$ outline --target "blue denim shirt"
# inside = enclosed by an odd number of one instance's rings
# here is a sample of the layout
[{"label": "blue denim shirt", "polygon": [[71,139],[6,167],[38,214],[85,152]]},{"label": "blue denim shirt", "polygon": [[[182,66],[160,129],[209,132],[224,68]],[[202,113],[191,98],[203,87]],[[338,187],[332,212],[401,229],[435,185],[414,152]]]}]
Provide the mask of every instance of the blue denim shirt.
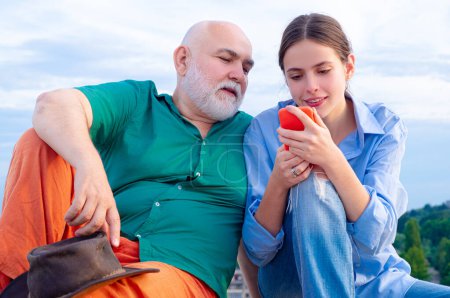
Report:
[{"label": "blue denim shirt", "polygon": [[[401,161],[404,154],[407,131],[401,119],[381,103],[369,104],[353,99],[357,129],[351,133],[338,145],[359,179],[370,195],[370,203],[357,221],[347,223],[347,229],[352,239],[356,294],[371,297],[379,297],[403,295],[416,280],[409,276],[410,266],[406,261],[399,257],[392,245],[395,239],[398,218],[407,210],[407,193],[399,180]],[[249,183],[246,213],[243,230],[244,245],[251,261],[259,266],[263,266],[271,261],[283,244],[284,233],[282,229],[274,237],[254,219],[254,214],[259,206],[274,165],[277,149],[280,145],[276,130],[279,126],[278,111],[282,107],[295,104],[293,100],[280,102],[275,107],[263,112],[253,119],[244,139],[244,147]]]}]

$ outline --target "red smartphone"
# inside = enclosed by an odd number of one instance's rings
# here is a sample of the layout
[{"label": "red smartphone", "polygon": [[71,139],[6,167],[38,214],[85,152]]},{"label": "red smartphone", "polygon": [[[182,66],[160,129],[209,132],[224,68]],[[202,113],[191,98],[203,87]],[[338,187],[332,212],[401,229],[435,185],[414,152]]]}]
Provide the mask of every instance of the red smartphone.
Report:
[{"label": "red smartphone", "polygon": [[[302,122],[295,115],[291,113],[285,108],[281,108],[278,112],[281,127],[286,129],[302,131],[304,130],[304,126]],[[307,106],[301,106],[297,108],[301,109],[305,114],[307,114],[315,123],[316,121],[313,110],[311,107]],[[285,145],[285,151],[289,151],[289,146]]]}]

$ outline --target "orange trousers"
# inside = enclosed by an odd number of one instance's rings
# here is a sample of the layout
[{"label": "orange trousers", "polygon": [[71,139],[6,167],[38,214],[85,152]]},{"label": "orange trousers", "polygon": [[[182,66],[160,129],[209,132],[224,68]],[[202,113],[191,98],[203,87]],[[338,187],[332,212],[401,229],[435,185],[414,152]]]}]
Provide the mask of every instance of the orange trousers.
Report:
[{"label": "orange trousers", "polygon": [[[34,130],[30,128],[20,139],[15,147],[6,182],[2,213],[0,219],[0,292],[6,287],[9,281],[30,268],[26,257],[29,251],[35,247],[51,243],[74,236],[76,228],[68,226],[63,218],[66,211],[69,207],[73,196],[73,183],[75,171],[67,162],[38,137]],[[147,273],[129,278],[125,278],[105,286],[89,289],[79,296],[86,297],[216,297],[216,293],[204,283],[189,273],[167,264],[159,262],[139,262],[139,244],[121,237],[121,245],[113,250],[121,264],[133,267],[151,267],[160,269],[159,273]]]}]

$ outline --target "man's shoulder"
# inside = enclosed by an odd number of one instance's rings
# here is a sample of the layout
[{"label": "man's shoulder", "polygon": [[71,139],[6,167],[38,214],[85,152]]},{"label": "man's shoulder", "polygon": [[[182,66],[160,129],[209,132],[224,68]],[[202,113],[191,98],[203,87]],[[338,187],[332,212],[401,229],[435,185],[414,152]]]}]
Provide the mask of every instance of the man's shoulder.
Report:
[{"label": "man's shoulder", "polygon": [[100,91],[128,91],[153,93],[157,94],[156,86],[154,82],[150,80],[142,81],[128,79],[128,80],[117,81],[113,82],[106,82],[98,84],[88,85],[78,87],[74,87],[80,90],[85,93],[87,92]]}]

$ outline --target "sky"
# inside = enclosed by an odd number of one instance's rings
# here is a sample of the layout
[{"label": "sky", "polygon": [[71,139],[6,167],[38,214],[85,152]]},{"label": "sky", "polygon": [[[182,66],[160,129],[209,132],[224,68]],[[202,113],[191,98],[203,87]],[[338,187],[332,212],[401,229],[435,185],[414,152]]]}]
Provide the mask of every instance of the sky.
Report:
[{"label": "sky", "polygon": [[282,31],[291,20],[300,14],[319,12],[333,16],[340,22],[351,41],[356,58],[356,73],[350,84],[351,93],[365,102],[384,102],[409,124],[410,138],[405,161],[407,182],[411,187],[410,198],[414,198],[412,206],[419,206],[424,202],[422,193],[432,197],[438,195],[437,201],[449,200],[450,159],[446,154],[450,141],[450,2],[446,0],[422,1],[415,0],[381,1],[338,1],[334,0],[316,1],[236,1],[180,1],[108,0],[12,1],[0,0],[0,125],[0,192],[2,190],[13,145],[22,131],[31,125],[30,117],[37,95],[48,90],[128,79],[153,80],[161,93],[172,93],[176,79],[172,59],[172,53],[189,27],[196,22],[207,19],[227,20],[239,24],[253,44],[253,57],[256,63],[249,76],[249,87],[241,109],[254,116],[290,96],[277,62],[277,53]]}]

